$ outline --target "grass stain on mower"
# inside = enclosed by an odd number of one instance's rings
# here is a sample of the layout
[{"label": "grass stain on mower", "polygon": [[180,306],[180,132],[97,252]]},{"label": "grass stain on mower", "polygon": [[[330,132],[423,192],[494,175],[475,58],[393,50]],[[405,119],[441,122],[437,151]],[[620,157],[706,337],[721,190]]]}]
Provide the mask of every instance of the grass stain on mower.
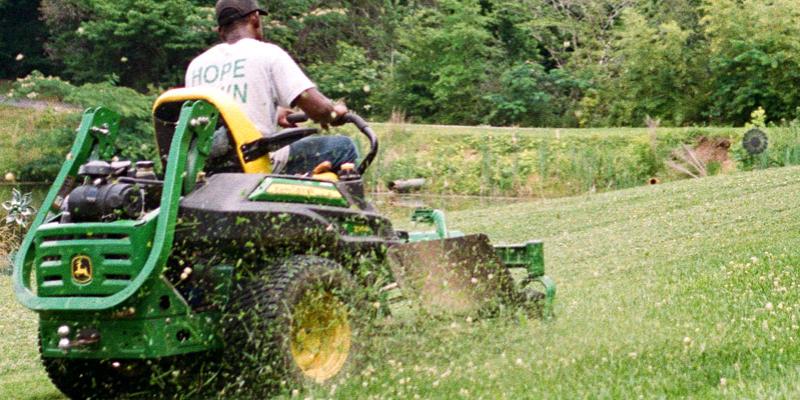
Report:
[{"label": "grass stain on mower", "polygon": [[[265,376],[289,386],[328,385],[347,377],[366,338],[363,333],[376,309],[391,313],[390,303],[402,297],[418,305],[427,313],[476,313],[504,302],[529,306],[549,317],[556,287],[544,273],[543,244],[537,241],[515,246],[492,246],[485,235],[468,235],[448,229],[441,210],[416,209],[412,221],[433,226],[432,232],[400,232],[366,200],[362,178],[378,151],[378,140],[365,121],[352,114],[348,119],[368,138],[371,149],[360,165],[318,175],[272,176],[268,152],[316,132],[310,128],[283,131],[264,139],[230,97],[212,89],[177,89],[160,96],[153,109],[160,159],[131,163],[115,159],[120,117],[104,107],[86,110],[72,148],[19,251],[14,267],[14,289],[21,304],[38,313],[41,358],[53,383],[69,397],[120,395],[143,391],[187,393],[202,385],[224,390],[257,391]],[[224,156],[211,158],[212,136],[224,126],[232,146]],[[512,279],[511,268],[525,271],[523,280]]]}]

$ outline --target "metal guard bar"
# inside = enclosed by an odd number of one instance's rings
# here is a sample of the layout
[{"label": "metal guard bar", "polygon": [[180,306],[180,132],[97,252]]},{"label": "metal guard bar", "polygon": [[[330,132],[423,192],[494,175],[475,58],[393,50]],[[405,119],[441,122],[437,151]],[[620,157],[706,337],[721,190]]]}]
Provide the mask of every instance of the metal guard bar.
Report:
[{"label": "metal guard bar", "polygon": [[205,101],[185,102],[182,108],[181,115],[172,140],[158,219],[152,248],[142,270],[128,287],[111,296],[105,297],[40,297],[32,292],[29,281],[33,264],[30,251],[38,228],[44,221],[60,189],[67,177],[75,174],[78,168],[89,156],[96,141],[102,145],[104,141],[91,138],[103,120],[114,119],[115,115],[107,109],[102,108],[86,110],[74,146],[45,200],[25,239],[15,260],[13,277],[15,294],[20,302],[26,307],[35,311],[63,311],[74,310],[89,311],[106,310],[118,306],[133,296],[153,275],[155,268],[164,266],[171,251],[182,189],[184,182],[183,174],[185,170],[190,143],[194,133],[202,139],[206,138],[213,134],[214,125],[208,122],[204,127],[191,126],[189,122],[196,118],[213,116],[215,109]]}]

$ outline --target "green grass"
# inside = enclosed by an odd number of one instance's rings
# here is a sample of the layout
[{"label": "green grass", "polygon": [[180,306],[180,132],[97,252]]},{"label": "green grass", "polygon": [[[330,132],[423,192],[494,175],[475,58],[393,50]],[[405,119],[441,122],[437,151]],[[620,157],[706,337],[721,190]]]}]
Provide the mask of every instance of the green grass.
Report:
[{"label": "green grass", "polygon": [[[542,398],[797,398],[800,394],[800,345],[798,341],[800,296],[800,219],[798,215],[800,192],[800,169],[795,167],[693,180],[595,195],[473,209],[450,214],[451,227],[470,232],[488,232],[495,242],[518,242],[533,238],[545,239],[547,271],[559,284],[556,320],[544,323],[514,314],[488,320],[431,321],[391,325],[376,336],[363,370],[332,393],[336,398],[481,398],[493,399]],[[34,315],[16,305],[6,277],[0,279],[0,399],[57,398],[37,364]],[[301,396],[332,397],[327,393],[304,392]]]},{"label": "green grass", "polygon": [[598,195],[459,212],[450,216],[455,229],[488,232],[495,240],[513,242],[537,237],[546,240],[547,269],[560,285],[556,321],[545,323],[507,318],[489,321],[430,324],[418,329],[404,329],[379,341],[374,358],[375,370],[338,389],[338,397],[507,398],[656,398],[663,397],[796,398],[799,392],[797,363],[800,353],[797,340],[800,273],[797,269],[800,221],[797,217],[800,169],[791,168],[690,181]]},{"label": "green grass", "polygon": [[63,160],[63,156],[69,151],[68,145],[63,149],[46,148],[45,145],[56,143],[55,137],[46,137],[53,134],[54,129],[74,124],[74,119],[68,114],[58,113],[54,111],[42,111],[31,109],[26,109],[0,105],[0,180],[9,171],[19,177],[21,170],[36,168],[42,164],[44,159],[56,152],[59,160]]}]

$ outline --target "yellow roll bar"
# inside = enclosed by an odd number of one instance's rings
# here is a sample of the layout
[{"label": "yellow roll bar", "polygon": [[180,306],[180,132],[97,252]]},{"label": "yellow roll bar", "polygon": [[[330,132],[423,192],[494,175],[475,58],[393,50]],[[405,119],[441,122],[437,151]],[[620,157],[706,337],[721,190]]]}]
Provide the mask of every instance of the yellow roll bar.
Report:
[{"label": "yellow roll bar", "polygon": [[[158,121],[157,113],[161,108],[171,104],[182,104],[187,101],[195,101],[200,100],[208,102],[219,111],[227,126],[234,143],[244,173],[271,173],[272,169],[269,157],[262,157],[249,163],[245,161],[242,153],[241,146],[259,139],[263,137],[261,133],[249,119],[240,106],[230,95],[218,89],[205,87],[196,88],[183,88],[170,90],[162,94],[155,102],[152,111],[158,125]],[[158,135],[158,126],[155,133]],[[156,142],[160,143],[157,136]]]}]

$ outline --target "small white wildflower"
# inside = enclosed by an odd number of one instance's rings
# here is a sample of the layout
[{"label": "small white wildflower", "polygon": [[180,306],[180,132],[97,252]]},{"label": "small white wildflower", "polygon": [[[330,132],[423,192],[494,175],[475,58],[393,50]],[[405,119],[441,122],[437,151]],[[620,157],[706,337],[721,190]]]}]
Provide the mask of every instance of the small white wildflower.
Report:
[{"label": "small white wildflower", "polygon": [[630,352],[628,355],[629,357],[633,359],[637,358],[638,354],[635,352]]},{"label": "small white wildflower", "polygon": [[726,378],[722,377],[720,380],[719,384],[721,387],[725,387],[727,385],[727,381]]},{"label": "small white wildflower", "polygon": [[768,311],[772,311],[773,309],[773,304],[771,302],[767,302],[764,308]]},{"label": "small white wildflower", "polygon": [[524,364],[523,360],[521,358],[517,358],[515,361],[515,364],[519,366],[523,366]]},{"label": "small white wildflower", "polygon": [[124,56],[123,57],[122,56],[120,60],[122,63],[126,63],[130,60],[126,57]]},{"label": "small white wildflower", "polygon": [[683,344],[686,346],[691,345],[692,341],[693,340],[689,337],[687,336],[683,338]]},{"label": "small white wildflower", "polygon": [[31,92],[26,95],[26,97],[30,99],[34,99],[38,97],[38,93],[36,92]]},{"label": "small white wildflower", "polygon": [[16,179],[15,175],[11,172],[7,172],[4,177],[6,181],[10,182],[14,182]]},{"label": "small white wildflower", "polygon": [[366,93],[370,93],[371,92],[371,88],[370,85],[364,85],[363,87],[363,91]]},{"label": "small white wildflower", "polygon": [[22,61],[25,57],[22,53],[20,53],[16,56],[15,60],[18,61]]},{"label": "small white wildflower", "polygon": [[474,277],[472,279],[471,277],[471,282],[472,284],[476,284],[478,283],[478,279]]},{"label": "small white wildflower", "polygon": [[751,256],[751,262],[754,264],[758,263],[759,259],[757,257],[753,256],[752,258]]},{"label": "small white wildflower", "polygon": [[80,36],[81,35],[85,33],[85,29],[83,27],[79,27],[77,30],[77,32]]}]

